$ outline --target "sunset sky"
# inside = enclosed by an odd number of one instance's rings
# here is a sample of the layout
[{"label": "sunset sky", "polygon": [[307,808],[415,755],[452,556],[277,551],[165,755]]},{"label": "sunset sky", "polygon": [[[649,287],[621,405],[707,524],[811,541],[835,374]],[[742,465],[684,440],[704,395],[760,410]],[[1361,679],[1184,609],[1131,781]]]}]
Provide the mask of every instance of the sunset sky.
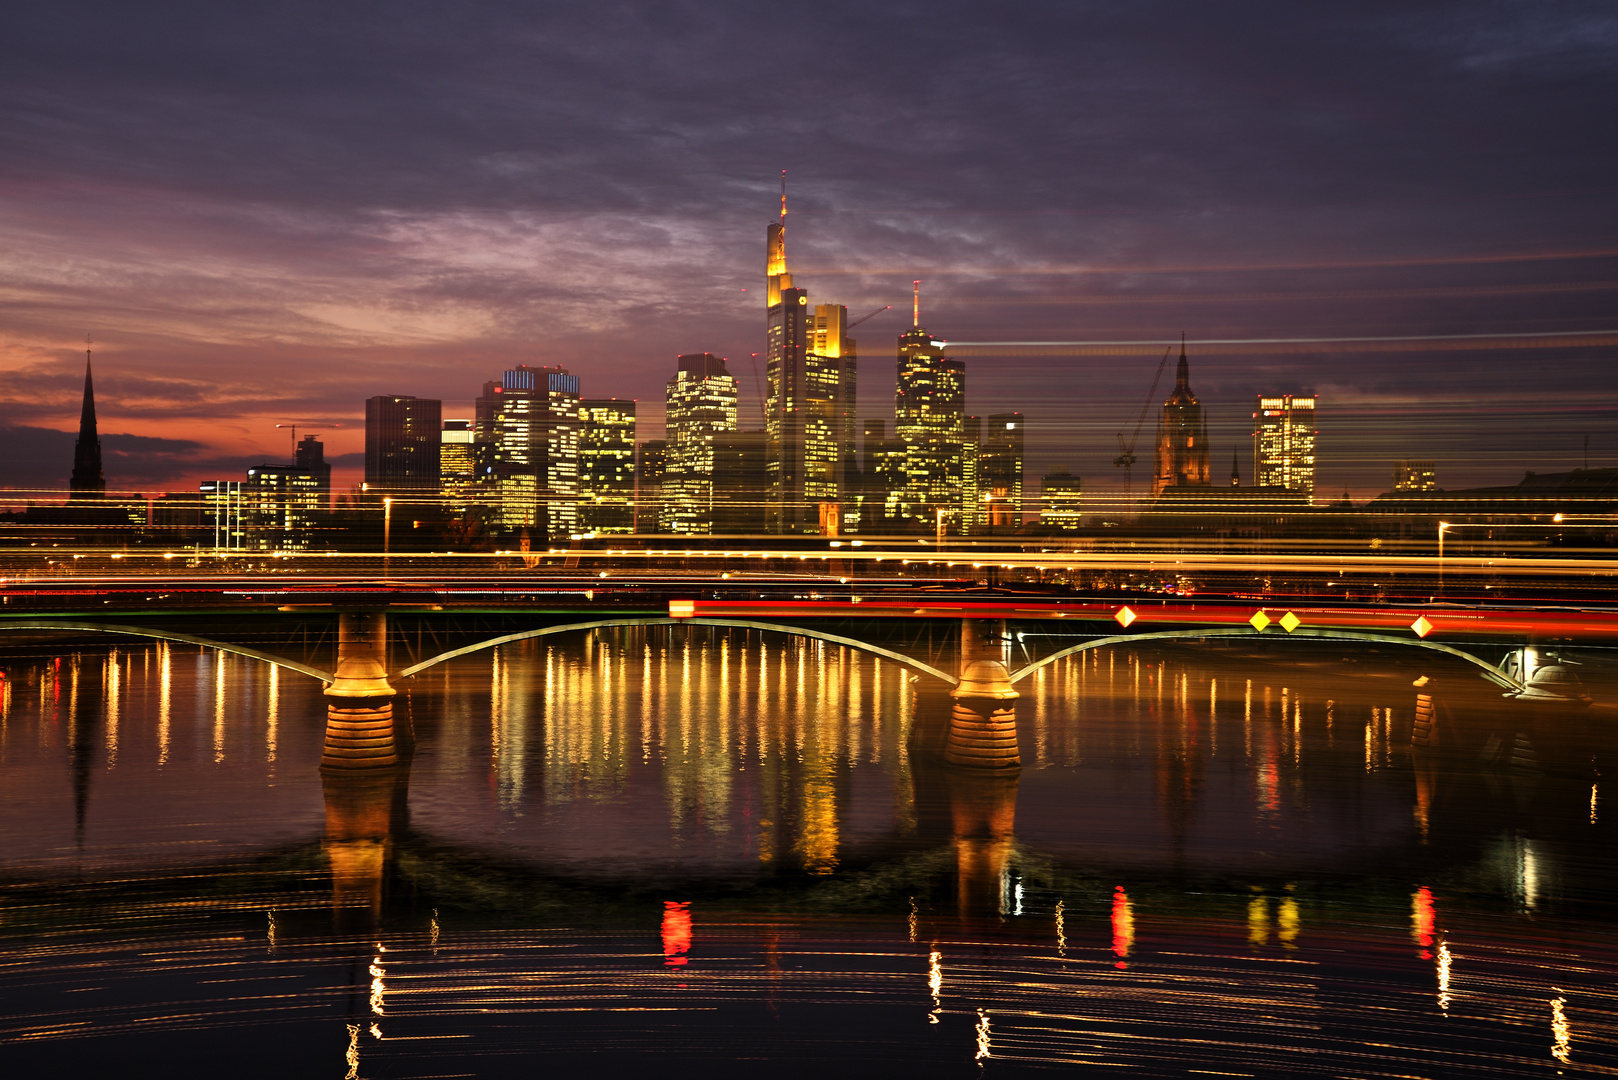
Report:
[{"label": "sunset sky", "polygon": [[[970,411],[1027,413],[1030,480],[1057,462],[1095,488],[1119,486],[1116,432],[1132,430],[1166,341],[1189,335],[1192,384],[1208,411],[1218,478],[1237,449],[1247,477],[1254,393],[1320,394],[1320,494],[1384,491],[1393,458],[1434,457],[1444,487],[1497,483],[1582,464],[1618,465],[1618,6],[1608,3],[834,3],[787,7],[746,3],[131,3],[21,0],[0,12],[0,487],[65,487],[89,334],[110,489],[182,489],[288,453],[282,422],[322,423],[339,490],[358,481],[365,397],[381,393],[441,397],[447,416],[468,416],[481,384],[514,363],[561,364],[580,376],[585,396],[639,398],[641,439],[662,437],[662,388],[682,351],[731,357],[747,422],[758,415],[749,353],[762,352],[764,233],[789,170],[788,262],[815,302],[895,308],[860,327],[860,416],[892,421],[895,337],[908,323],[911,280],[923,279],[923,324],[967,361]],[[1044,347],[971,342],[1105,342]]]}]

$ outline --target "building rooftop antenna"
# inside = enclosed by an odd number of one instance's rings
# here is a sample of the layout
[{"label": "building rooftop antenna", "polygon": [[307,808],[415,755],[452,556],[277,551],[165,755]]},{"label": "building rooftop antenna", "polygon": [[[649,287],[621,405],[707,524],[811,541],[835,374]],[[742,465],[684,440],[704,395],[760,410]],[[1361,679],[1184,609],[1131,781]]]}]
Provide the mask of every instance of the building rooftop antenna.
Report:
[{"label": "building rooftop antenna", "polygon": [[781,222],[784,226],[787,214],[786,178],[787,172],[784,168],[781,172]]},{"label": "building rooftop antenna", "polygon": [[919,328],[919,290],[920,280],[913,280],[913,328]]}]

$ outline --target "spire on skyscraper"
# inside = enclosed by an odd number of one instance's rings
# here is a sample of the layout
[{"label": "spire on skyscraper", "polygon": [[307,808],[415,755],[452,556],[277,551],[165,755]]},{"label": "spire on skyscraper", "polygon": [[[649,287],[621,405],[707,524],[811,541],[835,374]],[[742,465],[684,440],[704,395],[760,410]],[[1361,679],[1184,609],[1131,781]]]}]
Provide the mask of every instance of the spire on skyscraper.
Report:
[{"label": "spire on skyscraper", "polygon": [[920,281],[916,279],[913,283],[913,328],[919,328],[919,289]]},{"label": "spire on skyscraper", "polygon": [[102,497],[105,492],[105,482],[102,467],[101,447],[98,435],[91,366],[91,349],[86,348],[86,368],[79,430],[75,445],[74,463],[70,481],[70,500]]}]

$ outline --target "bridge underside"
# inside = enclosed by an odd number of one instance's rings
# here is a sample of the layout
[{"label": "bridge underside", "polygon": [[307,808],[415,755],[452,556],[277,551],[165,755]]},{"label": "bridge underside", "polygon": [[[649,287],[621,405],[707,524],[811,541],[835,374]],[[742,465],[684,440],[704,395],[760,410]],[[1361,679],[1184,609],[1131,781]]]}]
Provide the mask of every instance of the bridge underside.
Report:
[{"label": "bridge underside", "polygon": [[[963,655],[962,618],[858,618],[672,619],[661,613],[581,620],[581,612],[495,612],[389,611],[386,615],[385,665],[394,680],[424,672],[439,664],[504,644],[557,635],[643,631],[660,638],[696,633],[782,634],[809,638],[863,651],[907,666],[944,684],[955,684]],[[1122,634],[1114,622],[1031,620],[979,620],[987,632],[975,645],[979,654],[1002,659],[1015,682],[1062,658],[1113,645],[1215,640],[1228,644],[1308,640],[1323,648],[1350,646],[1428,650],[1469,662],[1502,687],[1517,688],[1522,684],[1499,671],[1497,661],[1523,642],[1494,639],[1436,641],[1361,631],[1300,628],[1289,635],[1278,628],[1184,626]],[[102,619],[92,617],[0,620],[0,629],[72,644],[144,637],[213,648],[270,662],[330,683],[337,666],[340,613],[325,611],[212,614],[164,614]]]}]

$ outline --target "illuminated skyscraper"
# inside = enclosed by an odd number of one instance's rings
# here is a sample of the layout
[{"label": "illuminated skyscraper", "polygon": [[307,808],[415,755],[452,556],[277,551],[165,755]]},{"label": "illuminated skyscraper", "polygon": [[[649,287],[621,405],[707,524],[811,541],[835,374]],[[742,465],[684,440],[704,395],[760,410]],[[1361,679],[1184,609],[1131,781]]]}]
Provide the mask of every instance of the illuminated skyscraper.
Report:
[{"label": "illuminated skyscraper", "polygon": [[660,531],[675,533],[707,533],[712,531],[715,483],[714,436],[737,431],[737,382],[727,371],[725,360],[704,353],[679,356],[677,374],[668,381],[666,389],[666,440],[668,448],[667,470],[664,479]]},{"label": "illuminated skyscraper", "polygon": [[1175,389],[1164,403],[1158,419],[1152,494],[1159,495],[1167,488],[1205,487],[1210,485],[1209,449],[1206,424],[1199,401],[1189,386],[1188,363],[1183,339],[1178,365]]},{"label": "illuminated skyscraper", "polygon": [[620,399],[587,399],[580,402],[581,433],[579,527],[585,531],[600,533],[631,533],[634,521],[636,401]]},{"label": "illuminated skyscraper", "polygon": [[1021,412],[991,414],[988,420],[979,463],[979,497],[983,502],[990,533],[1013,533],[1022,526],[1024,509],[1023,477],[1025,421]]},{"label": "illuminated skyscraper", "polygon": [[984,447],[983,442],[983,422],[981,417],[968,415],[964,419],[961,446],[961,483],[958,528],[961,535],[977,535],[986,531],[990,519],[984,496],[989,492],[983,481],[982,471]]},{"label": "illuminated skyscraper", "polygon": [[[242,546],[256,550],[302,551],[319,546],[319,529],[326,521],[330,492],[330,465],[324,460],[322,443],[314,436],[306,436],[297,446],[293,465],[266,464],[250,468],[238,491],[240,521],[246,535]],[[231,531],[227,520],[225,527],[227,534]]]},{"label": "illuminated skyscraper", "polygon": [[1082,525],[1082,481],[1080,477],[1072,474],[1066,466],[1056,466],[1041,479],[1041,504],[1040,525],[1046,528],[1062,531],[1077,531]]},{"label": "illuminated skyscraper", "polygon": [[1303,397],[1258,395],[1254,414],[1254,482],[1258,487],[1283,488],[1301,493],[1312,503],[1315,482],[1317,428],[1315,422],[1317,399],[1313,396]]},{"label": "illuminated skyscraper", "polygon": [[478,473],[474,426],[473,421],[466,419],[448,419],[443,421],[440,436],[440,490],[446,513],[454,518],[464,515],[475,500]]},{"label": "illuminated skyscraper", "polygon": [[480,484],[484,489],[484,498],[495,508],[498,525],[507,532],[528,529],[543,539],[565,539],[577,531],[579,444],[579,379],[562,368],[517,366],[497,382],[487,382],[477,404],[476,436],[484,459],[480,463]]},{"label": "illuminated skyscraper", "polygon": [[425,500],[438,496],[440,485],[441,401],[404,395],[381,395],[366,400],[365,491],[374,499],[380,495],[406,496]]},{"label": "illuminated skyscraper", "polygon": [[965,375],[963,363],[948,358],[919,322],[919,293],[911,329],[898,338],[895,416],[895,438],[905,446],[904,488],[895,495],[897,522],[911,522],[933,531],[942,511],[947,526],[960,527],[955,520],[960,508],[963,480],[963,442],[965,438]]},{"label": "illuminated skyscraper", "polygon": [[668,445],[666,440],[649,440],[639,444],[636,474],[635,533],[655,533],[659,531],[664,481],[666,477],[668,460]]},{"label": "illuminated skyscraper", "polygon": [[767,229],[767,336],[766,469],[771,488],[767,522],[771,531],[789,533],[841,532],[848,515],[857,521],[857,512],[842,507],[846,487],[854,474],[857,361],[855,342],[847,336],[847,311],[841,305],[819,305],[810,311],[808,291],[794,287],[785,256],[785,194],[783,185],[781,220]]}]

